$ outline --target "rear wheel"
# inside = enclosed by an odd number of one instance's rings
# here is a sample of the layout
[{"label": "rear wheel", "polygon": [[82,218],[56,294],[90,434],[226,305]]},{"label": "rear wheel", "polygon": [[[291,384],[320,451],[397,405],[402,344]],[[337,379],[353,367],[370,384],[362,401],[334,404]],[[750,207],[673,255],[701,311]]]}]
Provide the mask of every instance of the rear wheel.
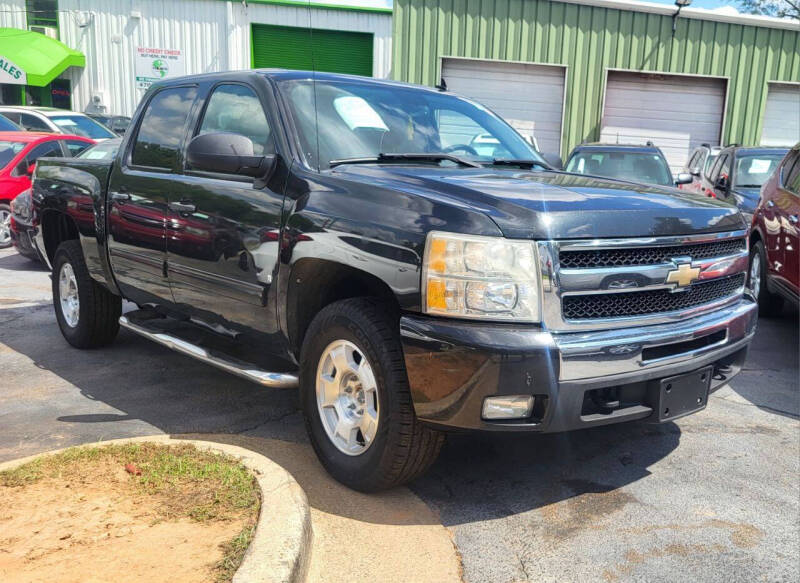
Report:
[{"label": "rear wheel", "polygon": [[8,248],[12,245],[11,234],[11,219],[12,213],[9,205],[1,202],[0,207],[0,249]]},{"label": "rear wheel", "polygon": [[759,314],[766,317],[776,316],[780,314],[783,306],[783,302],[782,298],[774,294],[770,293],[767,287],[767,255],[762,241],[756,241],[753,245],[750,252],[750,265],[748,275],[748,287],[753,295],[757,300],[759,308]]},{"label": "rear wheel", "polygon": [[420,424],[416,418],[410,394],[398,329],[397,315],[391,306],[372,298],[358,298],[337,302],[326,307],[313,320],[306,334],[301,353],[300,374],[301,398],[308,432],[313,446],[321,462],[332,476],[349,487],[362,491],[377,491],[408,482],[421,474],[435,461],[444,440],[442,434]]},{"label": "rear wheel", "polygon": [[91,348],[103,346],[113,341],[118,332],[122,300],[101,286],[90,277],[79,241],[69,240],[62,243],[56,251],[53,263],[52,283],[53,301],[57,320],[63,336],[70,344],[78,348]]}]

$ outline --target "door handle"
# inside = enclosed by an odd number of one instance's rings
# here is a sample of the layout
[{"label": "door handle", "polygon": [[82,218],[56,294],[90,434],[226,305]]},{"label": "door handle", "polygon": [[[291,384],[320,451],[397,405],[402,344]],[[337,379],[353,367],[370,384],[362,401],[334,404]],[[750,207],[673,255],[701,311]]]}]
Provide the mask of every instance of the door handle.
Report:
[{"label": "door handle", "polygon": [[769,208],[774,208],[775,204],[772,200],[767,200],[766,205]]},{"label": "door handle", "polygon": [[116,192],[111,194],[112,201],[122,203],[131,200],[131,195],[125,192]]},{"label": "door handle", "polygon": [[173,211],[181,213],[193,213],[196,209],[196,205],[192,203],[188,202],[172,202],[167,205]]}]

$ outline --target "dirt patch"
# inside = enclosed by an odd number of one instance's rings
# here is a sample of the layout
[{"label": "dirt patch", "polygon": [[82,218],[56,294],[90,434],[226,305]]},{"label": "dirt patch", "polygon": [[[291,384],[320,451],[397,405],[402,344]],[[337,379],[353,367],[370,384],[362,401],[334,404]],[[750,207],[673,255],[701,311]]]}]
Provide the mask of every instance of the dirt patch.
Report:
[{"label": "dirt patch", "polygon": [[257,519],[260,501],[258,487],[250,473],[235,460],[221,455],[199,451],[191,446],[160,446],[146,443],[70,450],[56,456],[41,458],[17,469],[0,473],[0,580],[6,583],[26,581],[55,581],[64,582],[168,580],[172,582],[229,581],[240,563]]}]

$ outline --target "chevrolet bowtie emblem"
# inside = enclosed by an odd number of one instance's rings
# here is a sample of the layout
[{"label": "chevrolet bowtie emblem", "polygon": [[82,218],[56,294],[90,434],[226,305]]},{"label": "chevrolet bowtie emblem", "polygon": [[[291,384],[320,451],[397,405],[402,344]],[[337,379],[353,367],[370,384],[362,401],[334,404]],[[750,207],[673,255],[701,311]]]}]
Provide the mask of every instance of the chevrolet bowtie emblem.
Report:
[{"label": "chevrolet bowtie emblem", "polygon": [[699,278],[700,272],[700,268],[692,268],[690,264],[685,263],[678,266],[678,268],[669,272],[667,276],[666,283],[674,283],[679,288],[686,287]]}]

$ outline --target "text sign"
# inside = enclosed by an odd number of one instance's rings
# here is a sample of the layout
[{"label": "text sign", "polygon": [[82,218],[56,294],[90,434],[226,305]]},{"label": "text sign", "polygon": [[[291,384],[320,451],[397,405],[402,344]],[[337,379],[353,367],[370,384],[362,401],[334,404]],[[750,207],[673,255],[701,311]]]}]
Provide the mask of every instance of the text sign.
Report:
[{"label": "text sign", "polygon": [[4,56],[0,55],[0,83],[7,84],[12,84],[27,85],[27,77],[25,71]]},{"label": "text sign", "polygon": [[185,66],[183,52],[179,50],[137,47],[135,54],[135,72],[137,88],[145,89],[149,88],[151,84],[164,79],[185,75]]}]

